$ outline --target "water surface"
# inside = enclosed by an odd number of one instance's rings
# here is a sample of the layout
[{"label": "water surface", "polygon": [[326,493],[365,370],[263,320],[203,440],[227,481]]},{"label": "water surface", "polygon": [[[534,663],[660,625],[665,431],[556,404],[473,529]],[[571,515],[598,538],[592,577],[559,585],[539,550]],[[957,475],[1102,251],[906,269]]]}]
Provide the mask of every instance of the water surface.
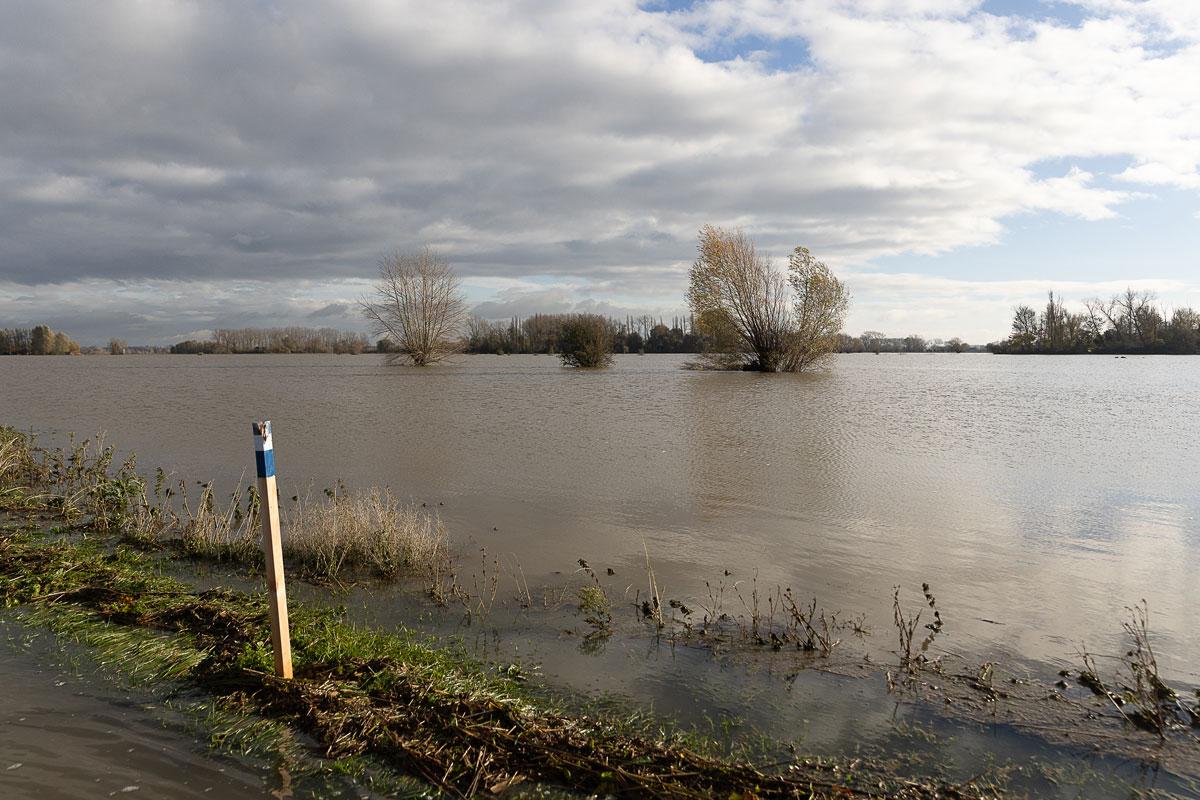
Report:
[{"label": "water surface", "polygon": [[351,486],[378,484],[439,507],[457,540],[516,560],[532,580],[570,569],[580,556],[634,579],[642,573],[645,547],[670,595],[704,599],[704,582],[724,575],[789,585],[831,607],[887,622],[894,584],[916,597],[922,580],[932,584],[958,650],[1008,652],[1053,663],[1072,658],[1078,646],[1115,650],[1124,606],[1147,598],[1164,668],[1179,678],[1195,680],[1200,641],[1192,616],[1200,573],[1200,451],[1196,449],[1200,358],[1016,357],[893,354],[842,356],[827,375],[799,376],[690,372],[673,356],[624,356],[608,372],[574,372],[543,356],[464,356],[457,364],[423,370],[388,367],[376,356],[152,356],[0,359],[0,419],[48,434],[107,432],[111,441],[137,453],[142,466],[163,465],[186,477],[231,483],[254,472],[249,420],[273,418],[281,483],[287,495],[344,481]]},{"label": "water surface", "polygon": [[[493,658],[539,665],[547,681],[594,694],[611,692],[692,723],[755,728],[819,754],[919,751],[923,746],[951,776],[971,777],[996,758],[1073,764],[1090,771],[1085,796],[1121,796],[1128,788],[1100,788],[1094,776],[1112,774],[1115,767],[1037,745],[1005,726],[950,723],[891,700],[880,676],[848,681],[796,670],[788,659],[725,660],[644,638],[617,636],[601,647],[582,647],[571,613],[539,619],[513,609],[517,568],[533,586],[570,584],[579,557],[599,568],[617,598],[645,593],[647,552],[665,594],[695,607],[711,603],[707,585],[726,584],[725,610],[736,614],[752,586],[787,585],[831,610],[864,615],[873,632],[864,645],[877,661],[892,659],[891,598],[898,584],[911,611],[921,608],[920,584],[930,582],[947,625],[935,649],[963,670],[992,659],[1052,683],[1060,667],[1076,665],[1078,649],[1120,654],[1123,608],[1145,597],[1163,673],[1184,685],[1199,685],[1200,638],[1194,622],[1200,564],[1200,455],[1195,447],[1200,358],[1008,357],[935,354],[841,356],[828,373],[802,376],[688,372],[676,356],[624,356],[604,373],[564,370],[553,357],[473,356],[430,370],[388,367],[376,356],[152,356],[0,359],[0,421],[46,434],[54,442],[100,430],[147,469],[159,464],[189,479],[213,479],[226,488],[253,478],[252,419],[272,418],[283,498],[343,482],[352,487],[381,484],[441,512],[466,565],[483,549],[504,564],[499,602],[509,608],[465,633]],[[350,599],[353,614],[380,625],[424,623],[432,619],[401,592],[366,587]],[[1033,788],[1039,796],[1077,797],[1073,789],[1043,782]],[[1154,786],[1157,776],[1138,773],[1128,780]],[[933,725],[933,745],[911,731]],[[617,614],[634,618],[632,606],[619,602]]]}]

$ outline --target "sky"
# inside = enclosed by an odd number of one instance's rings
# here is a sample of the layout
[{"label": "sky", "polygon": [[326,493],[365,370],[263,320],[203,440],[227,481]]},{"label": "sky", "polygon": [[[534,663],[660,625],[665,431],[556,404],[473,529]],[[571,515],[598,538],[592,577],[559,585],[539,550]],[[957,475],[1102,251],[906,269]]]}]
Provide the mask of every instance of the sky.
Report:
[{"label": "sky", "polygon": [[492,318],[569,310],[670,317],[681,312],[698,229],[706,223],[743,229],[782,266],[790,249],[803,244],[842,276],[854,298],[846,328],[985,342],[1005,337],[1014,305],[1041,302],[1051,288],[1073,303],[1133,286],[1153,290],[1165,307],[1200,306],[1200,6],[1196,0],[610,0],[563,1],[178,0],[9,0],[0,4],[0,327],[48,324],[90,344],[116,336],[138,344],[167,344],[224,327],[291,325],[366,329],[358,309],[384,252],[432,246],[451,260],[477,313]]}]

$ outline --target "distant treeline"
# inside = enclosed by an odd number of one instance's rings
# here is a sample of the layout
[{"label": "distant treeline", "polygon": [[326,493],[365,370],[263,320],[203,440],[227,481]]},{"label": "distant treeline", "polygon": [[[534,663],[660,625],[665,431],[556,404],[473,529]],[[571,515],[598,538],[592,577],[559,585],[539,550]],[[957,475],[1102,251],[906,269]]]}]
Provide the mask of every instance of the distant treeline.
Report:
[{"label": "distant treeline", "polygon": [[[571,314],[535,314],[524,319],[517,317],[504,321],[492,321],[473,316],[469,318],[463,348],[467,353],[488,354],[535,354],[558,353],[561,347],[564,325],[580,316]],[[687,317],[673,317],[669,327],[662,318],[643,317],[607,318],[614,353],[700,353],[704,345],[704,338],[695,333],[692,320]]]},{"label": "distant treeline", "polygon": [[897,353],[931,353],[944,352],[959,353],[971,351],[982,352],[985,348],[979,346],[971,346],[956,336],[948,340],[936,339],[927,339],[914,333],[904,337],[889,337],[884,333],[876,331],[866,331],[858,337],[841,333],[839,351],[843,353],[880,352]]},{"label": "distant treeline", "polygon": [[278,328],[256,328],[218,329],[213,332],[213,338],[208,340],[187,340],[172,346],[169,352],[179,354],[276,353],[323,353],[358,354],[367,351],[370,347],[367,337],[363,334],[327,328],[282,327]]},{"label": "distant treeline", "polygon": [[1011,335],[1005,340],[988,346],[993,352],[1005,354],[1061,354],[1084,353],[1120,354],[1200,354],[1200,314],[1190,308],[1179,308],[1170,313],[1156,306],[1154,293],[1127,290],[1106,300],[1096,298],[1083,301],[1083,311],[1069,311],[1060,298],[1050,291],[1047,304],[1041,312],[1024,305],[1015,308]]},{"label": "distant treeline", "polygon": [[32,328],[20,328],[0,329],[0,355],[63,355],[80,353],[80,346],[62,331],[54,331],[45,325],[39,325]]},{"label": "distant treeline", "polygon": [[[564,324],[579,315],[568,314],[536,314],[525,318],[516,317],[503,321],[491,321],[476,317],[469,318],[464,350],[469,353],[498,354],[533,353],[557,353],[560,349]],[[691,317],[672,317],[669,326],[663,318],[643,317],[607,318],[614,353],[702,353],[708,341],[696,332]],[[949,340],[929,339],[914,334],[904,337],[890,337],[878,331],[866,331],[858,337],[841,333],[839,347],[841,353],[884,352],[965,352],[971,350],[982,351],[983,347],[972,347],[957,337]]]}]

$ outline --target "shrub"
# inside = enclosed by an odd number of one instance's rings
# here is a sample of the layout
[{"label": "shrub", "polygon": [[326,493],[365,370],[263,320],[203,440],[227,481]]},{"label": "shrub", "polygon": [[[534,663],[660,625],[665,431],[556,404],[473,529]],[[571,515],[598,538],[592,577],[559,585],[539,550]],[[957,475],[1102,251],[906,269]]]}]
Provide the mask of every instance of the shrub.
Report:
[{"label": "shrub", "polygon": [[611,323],[603,316],[592,314],[573,315],[563,322],[559,343],[560,359],[564,366],[593,369],[606,368],[613,362],[613,333]]}]

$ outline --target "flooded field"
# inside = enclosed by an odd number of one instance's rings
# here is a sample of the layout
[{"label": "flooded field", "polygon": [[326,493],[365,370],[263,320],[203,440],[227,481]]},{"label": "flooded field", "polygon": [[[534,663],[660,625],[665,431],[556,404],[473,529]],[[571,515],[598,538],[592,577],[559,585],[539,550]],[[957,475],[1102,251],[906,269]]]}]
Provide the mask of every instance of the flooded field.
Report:
[{"label": "flooded field", "polygon": [[35,797],[50,800],[85,797],[127,796],[188,798],[219,797],[239,800],[268,796],[269,787],[280,785],[279,776],[228,758],[213,757],[186,718],[150,692],[126,690],[92,673],[88,659],[54,645],[48,635],[34,637],[9,619],[0,619],[0,676],[7,696],[0,714],[3,759],[0,763],[0,795],[9,798]]},{"label": "flooded field", "polygon": [[[1018,357],[939,355],[842,356],[828,375],[804,376],[689,372],[672,356],[619,357],[614,369],[599,374],[564,370],[549,356],[465,357],[453,365],[425,370],[386,367],[374,356],[244,356],[3,359],[0,363],[0,421],[45,434],[54,443],[100,430],[148,470],[159,464],[188,479],[213,479],[227,489],[254,474],[249,420],[272,418],[283,497],[333,486],[385,485],[440,512],[465,563],[482,547],[501,571],[496,613],[485,623],[459,632],[494,657],[536,663],[548,682],[591,692],[609,692],[692,722],[752,728],[826,754],[927,747],[950,774],[969,776],[992,757],[1028,760],[1039,748],[1007,729],[936,719],[916,708],[897,709],[879,676],[856,679],[803,670],[769,653],[733,661],[644,637],[616,637],[598,647],[583,647],[567,614],[531,619],[514,604],[518,575],[534,587],[561,586],[585,558],[628,603],[614,613],[634,619],[634,597],[645,596],[647,554],[665,597],[705,607],[724,582],[726,611],[741,613],[754,587],[786,586],[848,616],[864,615],[871,634],[853,647],[883,662],[896,647],[890,605],[897,584],[913,609],[921,607],[921,583],[930,583],[946,624],[936,648],[967,670],[988,659],[1044,677],[1077,663],[1077,651],[1119,653],[1124,608],[1146,598],[1162,673],[1183,685],[1199,685],[1200,639],[1193,617],[1200,571],[1200,455],[1194,446],[1200,362],[1192,358]],[[354,614],[383,626],[401,621],[453,632],[451,620],[430,616],[410,594],[377,587],[357,589],[346,601]],[[1112,774],[1110,765],[1082,763],[1079,769]]]}]

